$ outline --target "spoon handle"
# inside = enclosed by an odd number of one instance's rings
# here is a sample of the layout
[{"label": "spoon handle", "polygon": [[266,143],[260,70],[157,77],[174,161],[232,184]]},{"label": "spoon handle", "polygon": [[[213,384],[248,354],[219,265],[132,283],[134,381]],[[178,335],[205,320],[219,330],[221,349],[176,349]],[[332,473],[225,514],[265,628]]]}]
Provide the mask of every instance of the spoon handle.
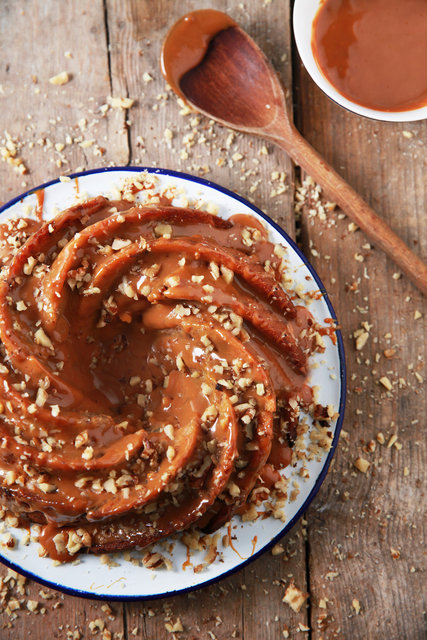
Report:
[{"label": "spoon handle", "polygon": [[294,162],[307,172],[322,188],[326,196],[335,203],[360,227],[376,246],[383,250],[400,268],[423,294],[427,296],[427,265],[415,254],[408,247],[357,193],[352,188],[320,155],[301,135],[292,124],[291,129],[287,129],[285,134],[274,133],[269,137],[290,155]]}]

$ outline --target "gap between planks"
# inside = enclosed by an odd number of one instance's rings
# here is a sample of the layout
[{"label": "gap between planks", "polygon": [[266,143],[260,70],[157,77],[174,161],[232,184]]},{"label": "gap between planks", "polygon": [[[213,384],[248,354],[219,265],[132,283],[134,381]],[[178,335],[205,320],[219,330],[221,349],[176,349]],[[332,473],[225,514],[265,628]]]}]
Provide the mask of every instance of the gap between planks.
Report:
[{"label": "gap between planks", "polygon": [[[296,124],[299,120],[300,110],[300,94],[298,84],[298,73],[295,72],[297,68],[296,51],[293,39],[292,28],[291,33],[292,42],[290,50],[291,58],[291,80],[290,84],[291,92],[291,104],[289,105],[292,110]],[[102,0],[104,20],[106,48],[108,69],[109,82],[111,95],[113,95],[113,79],[111,55],[110,30],[108,6],[108,0]],[[127,123],[131,111],[128,109],[124,111],[124,122],[127,132],[128,158],[126,166],[132,165],[132,125]],[[307,535],[303,544],[305,560],[305,574],[307,591],[310,592],[310,547]],[[123,640],[129,640],[128,617],[128,602],[123,602],[122,607],[123,631]],[[301,179],[301,173],[299,167],[293,165],[294,179],[290,181],[293,196],[292,201],[294,201],[296,188]],[[311,609],[310,596],[307,601],[307,625],[310,629],[307,635],[308,640],[312,639],[311,621],[312,613]],[[241,605],[241,623],[240,634],[241,640],[245,639],[245,627],[244,623],[245,613],[245,603],[242,598]],[[289,8],[289,25],[292,23],[291,19],[293,8],[293,0],[290,1]],[[292,207],[292,215],[294,223],[295,231],[297,227],[297,217]],[[125,77],[126,97],[130,97],[127,81]],[[143,620],[143,639],[146,635],[145,619],[145,614]],[[308,532],[308,523],[306,527]],[[305,518],[305,514],[301,517]]]}]

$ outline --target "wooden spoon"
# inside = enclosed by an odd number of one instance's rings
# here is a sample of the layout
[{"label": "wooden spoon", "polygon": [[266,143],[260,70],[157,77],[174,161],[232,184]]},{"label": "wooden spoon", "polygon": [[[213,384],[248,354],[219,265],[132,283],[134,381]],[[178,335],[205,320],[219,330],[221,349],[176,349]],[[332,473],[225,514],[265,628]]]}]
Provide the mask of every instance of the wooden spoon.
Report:
[{"label": "wooden spoon", "polygon": [[284,93],[278,78],[264,54],[252,39],[227,14],[212,10],[199,10],[184,16],[171,29],[164,40],[161,57],[162,72],[173,90],[191,106],[200,112],[228,127],[244,132],[255,134],[272,141],[284,149],[298,165],[320,184],[327,197],[338,204],[343,211],[362,229],[371,240],[389,256],[423,293],[427,296],[427,267],[350,186],[313,148],[296,129],[288,112]]}]

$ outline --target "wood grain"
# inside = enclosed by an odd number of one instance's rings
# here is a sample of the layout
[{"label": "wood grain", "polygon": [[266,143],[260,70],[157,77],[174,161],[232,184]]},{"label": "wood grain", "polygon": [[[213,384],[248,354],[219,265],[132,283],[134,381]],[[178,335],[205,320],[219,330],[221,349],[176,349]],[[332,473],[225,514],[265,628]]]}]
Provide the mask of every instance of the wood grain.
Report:
[{"label": "wood grain", "polygon": [[[114,162],[118,163],[127,161],[127,135],[123,131],[123,113],[110,111],[105,118],[99,108],[106,103],[111,93],[102,2],[89,3],[25,2],[5,2],[1,4],[0,25],[2,41],[1,79],[2,91],[0,95],[2,115],[1,136],[4,140],[6,130],[22,147],[20,153],[29,170],[28,176],[20,176],[6,163],[0,162],[0,175],[3,186],[2,199],[7,200],[25,190],[67,172],[81,170]],[[71,78],[70,82],[62,86],[51,85],[49,79],[62,71],[67,71]],[[98,147],[106,150],[102,156],[94,154]],[[63,151],[56,151],[56,143],[65,145]],[[94,140],[92,146],[85,147],[81,142]],[[118,115],[122,122],[117,122]]]},{"label": "wood grain", "polygon": [[[160,640],[173,639],[165,625],[181,620],[184,629],[175,639],[279,640],[287,628],[291,638],[421,640],[425,633],[423,583],[425,537],[421,513],[426,487],[423,430],[427,406],[424,387],[415,374],[425,377],[426,306],[418,292],[404,277],[393,279],[396,268],[383,254],[369,247],[360,231],[353,232],[338,210],[323,221],[312,200],[297,221],[300,242],[325,284],[337,312],[345,341],[349,373],[349,398],[343,436],[331,470],[308,514],[283,543],[286,553],[276,556],[268,554],[224,581],[191,594],[150,603],[112,604],[111,615],[102,604],[55,593],[34,583],[26,584],[27,594],[23,599],[11,582],[4,586],[0,626],[0,640],[69,638],[78,629],[82,639],[97,638]],[[21,143],[20,153],[30,172],[22,177],[7,162],[0,162],[1,201],[65,172],[109,164],[139,164],[177,169],[205,176],[249,198],[294,236],[294,170],[284,153],[257,139],[233,134],[193,114],[183,115],[173,95],[165,88],[158,65],[159,45],[172,21],[195,8],[211,7],[227,11],[256,40],[282,76],[301,132],[421,257],[427,254],[425,211],[427,177],[426,158],[427,123],[385,124],[361,119],[335,106],[319,91],[295,61],[292,75],[289,0],[248,0],[242,4],[230,1],[115,0],[74,2],[3,0],[0,6],[1,57],[0,62],[0,139],[6,130]],[[290,579],[312,596],[297,615],[281,599]],[[131,109],[101,109],[110,96],[136,99]],[[369,324],[369,337],[362,351],[356,351],[353,334],[364,321]],[[64,69],[73,76],[62,88],[51,85],[48,79]],[[14,597],[23,600],[14,620],[3,606]],[[352,466],[358,455],[372,463],[365,475]],[[383,375],[393,383],[391,394],[378,382]],[[36,615],[26,609],[27,598],[38,602]],[[89,622],[104,621],[107,630],[89,629]],[[385,446],[394,433],[403,449]],[[286,180],[272,180],[272,172],[286,172]],[[375,452],[366,452],[370,440],[376,441]],[[376,442],[377,433],[383,432],[386,444]],[[54,149],[57,142],[66,143],[62,152]],[[299,625],[307,625],[311,630],[303,634]],[[83,140],[95,140],[90,146],[80,145]],[[424,315],[414,320],[416,310]]]},{"label": "wood grain", "polygon": [[[283,57],[290,59],[290,43],[289,30],[283,29],[283,24],[289,24],[289,7],[287,3],[265,8],[259,3],[250,3],[244,12],[231,2],[185,2],[179,7],[167,1],[157,2],[157,12],[152,11],[150,2],[124,2],[107,0],[107,9],[111,47],[111,70],[114,84],[116,77],[120,79],[115,91],[139,100],[130,113],[131,122],[130,137],[132,164],[148,164],[180,170],[204,176],[246,196],[280,223],[290,234],[294,236],[293,193],[293,170],[291,162],[283,153],[270,146],[268,156],[261,153],[264,143],[258,139],[240,135],[215,125],[205,118],[194,114],[182,116],[174,95],[166,89],[158,64],[162,40],[169,26],[183,14],[196,8],[213,7],[227,12],[249,32],[277,65],[286,86],[291,85],[291,65],[284,63]],[[285,563],[278,557],[264,557],[240,573],[217,586],[208,587],[196,595],[180,596],[167,600],[170,614],[164,609],[164,602],[151,607],[156,616],[148,616],[146,606],[139,604],[128,605],[128,629],[144,630],[142,637],[164,639],[171,636],[165,628],[168,615],[174,620],[179,617],[189,638],[212,631],[218,639],[229,638],[234,630],[238,637],[252,637],[256,616],[256,638],[280,637],[284,623],[291,626],[307,620],[306,609],[295,615],[280,602],[284,591],[278,580],[291,574],[301,589],[306,589],[305,564],[305,543],[300,533],[292,543],[292,557]],[[269,180],[273,171],[283,171],[288,175],[286,192],[271,199],[271,191],[278,188]],[[196,142],[189,148],[182,142],[185,135]],[[168,145],[164,130],[170,130],[174,136]],[[149,73],[153,80],[144,83],[144,72]],[[229,157],[237,152],[243,157],[234,161]],[[263,602],[263,607],[254,608],[254,600]],[[144,147],[138,145],[137,136],[143,137]],[[188,153],[188,158],[181,158],[181,151]],[[143,614],[143,627],[137,624]]]},{"label": "wood grain", "polygon": [[[116,158],[120,161],[127,159],[127,135],[122,133],[123,123],[119,126],[116,119],[119,114],[110,112],[108,119],[103,117],[98,107],[106,103],[110,91],[103,2],[58,3],[60,2],[39,2],[3,1],[0,7],[0,38],[3,46],[0,67],[0,103],[1,117],[0,138],[5,138],[7,132],[21,143],[19,153],[29,170],[27,175],[19,175],[7,162],[0,162],[1,200],[6,201],[26,190],[68,172],[107,164]],[[67,638],[67,631],[79,631],[87,637],[89,623],[99,618],[106,619],[109,630],[118,632],[123,630],[123,610],[120,604],[113,605],[115,616],[111,621],[101,608],[101,604],[59,594],[28,581],[24,600],[15,588],[6,589],[6,602],[16,596],[22,600],[21,608],[10,617],[6,610],[1,614],[0,635],[1,640],[32,638]],[[64,70],[71,75],[70,83],[61,86],[49,84],[49,78]],[[26,606],[27,599],[37,602],[37,614],[30,613]],[[79,140],[93,140],[95,144],[86,148],[80,146]],[[105,148],[105,154],[99,157],[93,153],[97,146]],[[62,152],[55,149],[56,142],[66,144]],[[51,579],[55,581],[55,570],[53,566]],[[76,142],[66,143],[67,136]],[[72,57],[65,57],[64,52],[70,52]],[[40,612],[44,608],[48,611],[46,615]]]},{"label": "wood grain", "polygon": [[[422,452],[426,405],[425,388],[414,372],[425,376],[426,317],[414,319],[415,312],[426,310],[424,298],[404,277],[393,279],[398,269],[380,252],[372,249],[362,231],[350,232],[348,219],[338,212],[323,222],[306,206],[302,218],[302,242],[330,293],[343,329],[348,367],[348,403],[344,438],[319,500],[308,510],[308,537],[310,548],[309,578],[312,597],[312,638],[360,638],[421,639],[425,633],[423,582],[425,534],[421,504],[425,497],[426,478]],[[298,123],[302,132],[314,146],[421,256],[426,256],[425,221],[426,184],[425,141],[427,137],[427,123],[388,124],[366,120],[340,109],[318,90],[302,68],[298,67],[296,81],[300,88]],[[370,325],[368,342],[360,352],[356,350],[353,334],[364,321]],[[319,600],[328,597],[326,629],[318,628]],[[372,465],[365,475],[352,466],[358,456],[365,457]],[[386,446],[393,434],[397,434],[402,450]],[[389,393],[379,381],[385,375],[394,386]],[[371,440],[376,443],[376,451],[367,454],[366,447]],[[378,432],[384,433],[386,444],[381,446],[376,439]],[[361,609],[357,616],[352,600],[359,600]],[[386,350],[396,351],[390,360],[383,355]],[[398,550],[400,557],[394,560],[392,548]]]}]

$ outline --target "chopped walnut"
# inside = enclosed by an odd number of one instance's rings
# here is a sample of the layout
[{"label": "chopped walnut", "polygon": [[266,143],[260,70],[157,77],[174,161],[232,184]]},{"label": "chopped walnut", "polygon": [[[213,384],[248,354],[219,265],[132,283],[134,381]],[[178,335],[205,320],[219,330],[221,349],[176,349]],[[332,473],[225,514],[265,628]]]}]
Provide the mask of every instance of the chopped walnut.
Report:
[{"label": "chopped walnut", "polygon": [[292,581],[288,586],[283,597],[282,601],[287,603],[297,614],[310,594],[302,592]]},{"label": "chopped walnut", "polygon": [[66,84],[70,81],[70,77],[68,73],[65,71],[63,71],[48,79],[51,84],[60,86]]},{"label": "chopped walnut", "polygon": [[109,97],[109,103],[112,108],[125,110],[129,109],[134,105],[135,101],[134,99],[128,98],[113,97]]},{"label": "chopped walnut", "polygon": [[35,332],[34,336],[35,342],[40,345],[44,346],[52,350],[53,352],[54,348],[52,342],[41,327]]},{"label": "chopped walnut", "polygon": [[360,472],[365,473],[366,473],[370,466],[370,462],[363,458],[359,457],[354,461],[354,465]]}]

